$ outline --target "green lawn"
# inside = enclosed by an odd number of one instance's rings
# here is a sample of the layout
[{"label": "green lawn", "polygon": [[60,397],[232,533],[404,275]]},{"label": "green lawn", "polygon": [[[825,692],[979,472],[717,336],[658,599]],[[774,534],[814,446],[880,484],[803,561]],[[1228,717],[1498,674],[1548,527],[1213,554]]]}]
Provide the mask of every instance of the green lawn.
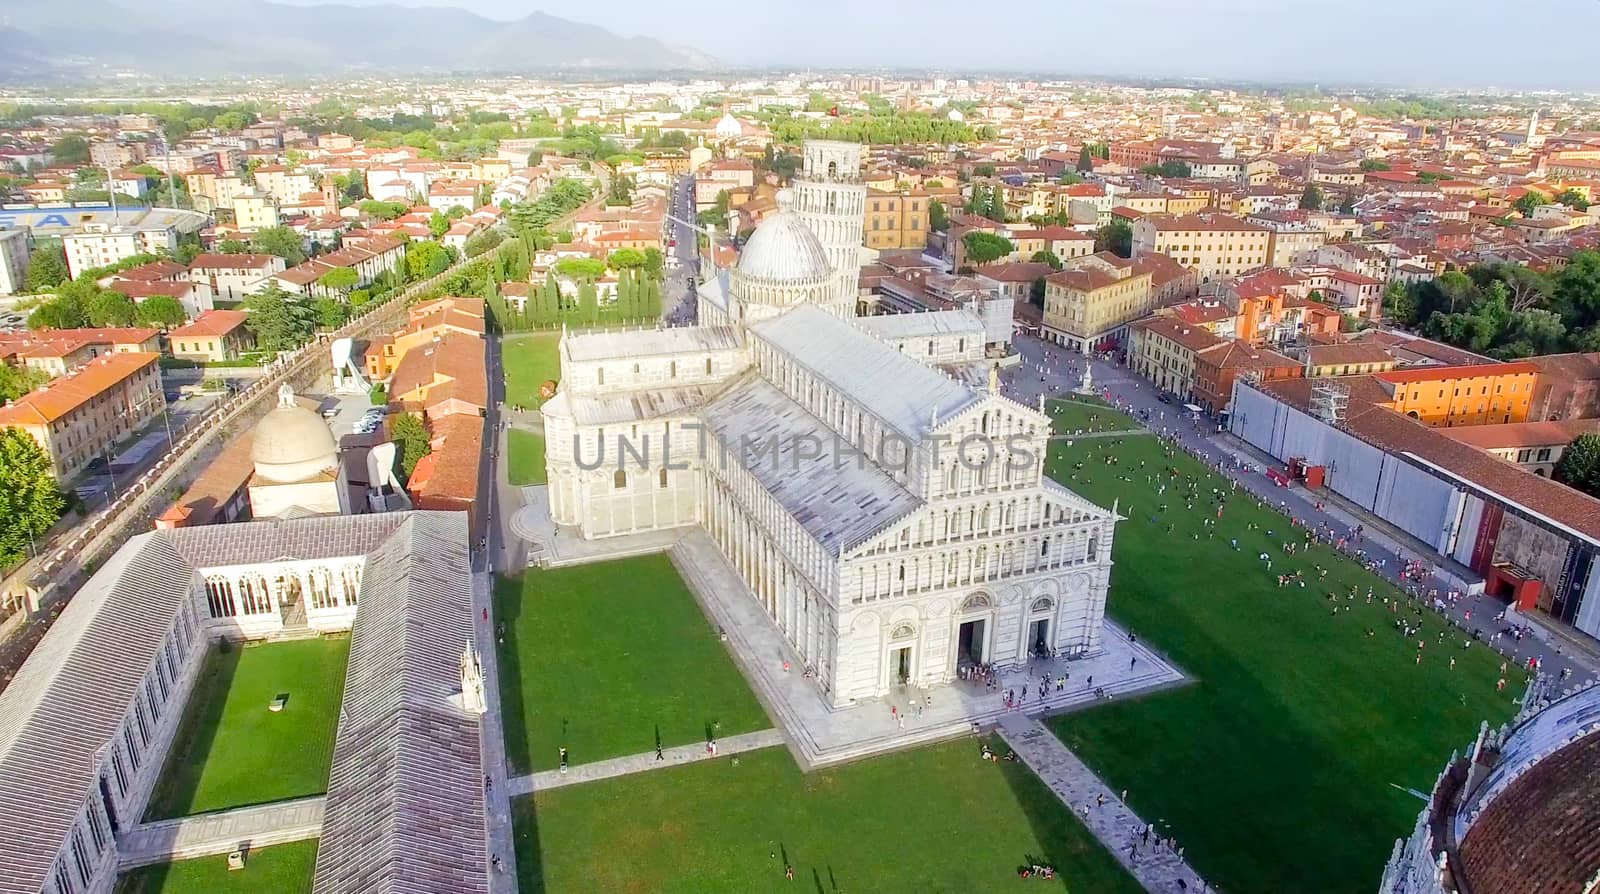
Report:
[{"label": "green lawn", "polygon": [[318,842],[315,839],[271,846],[247,853],[245,869],[229,871],[225,854],[149,866],[128,872],[119,881],[116,894],[294,894],[311,891]]},{"label": "green lawn", "polygon": [[[1415,640],[1403,640],[1381,598],[1396,591],[1325,548],[1286,557],[1280,545],[1293,537],[1284,517],[1239,492],[1228,498],[1220,530],[1209,540],[1201,519],[1214,516],[1209,491],[1230,486],[1181,453],[1169,460],[1152,437],[1090,439],[1052,450],[1050,474],[1103,506],[1118,498],[1125,520],[1117,527],[1109,611],[1199,678],[1195,686],[1054,719],[1051,726],[1114,788],[1128,788],[1133,807],[1144,817],[1166,823],[1202,875],[1228,892],[1370,892],[1395,839],[1410,832],[1421,803],[1390,784],[1428,791],[1452,750],[1468,745],[1482,719],[1497,723],[1509,717],[1523,678],[1495,693],[1500,658],[1480,645],[1463,651],[1460,635],[1436,639],[1444,625],[1429,613],[1421,619],[1428,644],[1419,667]],[[1201,498],[1189,512],[1177,484],[1158,497],[1145,477],[1173,464],[1186,479],[1199,474]],[[1278,588],[1276,574],[1306,568],[1307,587]],[[1264,551],[1273,556],[1270,573],[1257,556]],[[1370,585],[1379,598],[1371,605],[1364,598]],[[1327,580],[1318,579],[1317,565],[1329,569]],[[1343,598],[1356,585],[1358,599]]]},{"label": "green lawn", "polygon": [[560,379],[559,349],[560,331],[552,331],[506,336],[501,341],[502,361],[506,378],[505,403],[531,409],[539,407],[543,402],[539,392],[543,382]]},{"label": "green lawn", "polygon": [[499,659],[508,758],[516,772],[557,767],[559,747],[568,747],[570,763],[590,762],[653,750],[658,734],[665,747],[703,741],[710,726],[721,737],[764,729],[772,725],[695,601],[664,554],[573,567],[530,571],[518,577],[497,579],[495,594],[497,624],[504,627]]},{"label": "green lawn", "polygon": [[1082,432],[1123,431],[1142,428],[1137,421],[1098,398],[1085,395],[1074,395],[1068,398],[1058,398],[1047,401],[1046,408],[1053,421],[1053,431],[1058,434]]},{"label": "green lawn", "polygon": [[[1024,891],[1118,894],[1142,891],[1067,809],[1022,763],[981,761],[977,741],[965,739],[802,775],[786,749],[772,748],[724,759],[552,790],[514,802],[517,861],[522,894],[585,894],[598,891],[703,894],[785,891],[823,894]],[[1054,882],[1017,879],[1017,867],[1036,861],[1050,863],[1059,873]],[[794,883],[784,880],[785,863],[795,869]]]},{"label": "green lawn", "polygon": [[[161,778],[151,799],[145,820],[157,820],[325,793],[349,649],[349,636],[230,646],[226,652],[213,648],[190,699]],[[289,696],[282,711],[272,712],[267,707],[279,692]]]},{"label": "green lawn", "polygon": [[517,486],[544,484],[546,480],[545,440],[542,434],[512,428],[508,433],[507,468],[510,484]]}]

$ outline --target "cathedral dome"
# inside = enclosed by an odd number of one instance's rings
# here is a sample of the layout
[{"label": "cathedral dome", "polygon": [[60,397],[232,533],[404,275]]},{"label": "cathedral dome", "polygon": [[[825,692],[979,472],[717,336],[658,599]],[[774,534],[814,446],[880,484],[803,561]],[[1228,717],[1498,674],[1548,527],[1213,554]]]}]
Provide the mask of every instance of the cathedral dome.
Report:
[{"label": "cathedral dome", "polygon": [[256,474],[272,482],[285,483],[304,481],[337,465],[337,444],[327,424],[315,411],[298,405],[290,385],[280,386],[278,406],[267,413],[255,427],[251,455]]},{"label": "cathedral dome", "polygon": [[778,191],[779,211],[758,225],[740,253],[737,270],[744,277],[773,283],[810,282],[828,277],[833,273],[825,250],[815,234],[792,209],[792,193],[786,189]]}]

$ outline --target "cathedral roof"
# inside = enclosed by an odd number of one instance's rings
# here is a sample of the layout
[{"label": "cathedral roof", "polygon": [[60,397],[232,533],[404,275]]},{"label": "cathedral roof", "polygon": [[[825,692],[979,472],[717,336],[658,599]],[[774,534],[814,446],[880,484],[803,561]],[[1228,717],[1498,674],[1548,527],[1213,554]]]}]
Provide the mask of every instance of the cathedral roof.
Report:
[{"label": "cathedral roof", "polygon": [[602,331],[569,334],[564,337],[564,349],[568,358],[577,361],[624,359],[681,354],[698,355],[709,352],[735,350],[741,346],[738,330],[730,326],[688,326],[670,328],[627,331]]},{"label": "cathedral roof", "polygon": [[825,250],[817,237],[792,208],[792,196],[788,190],[780,190],[778,196],[779,212],[766,218],[755,230],[740,252],[737,269],[745,277],[774,283],[807,283],[825,279],[831,275],[832,269]]},{"label": "cathedral roof", "polygon": [[812,305],[801,305],[779,316],[754,324],[750,331],[807,369],[904,437],[917,442],[931,431],[934,415],[943,420],[980,400],[982,395],[911,358],[853,324]]},{"label": "cathedral roof", "polygon": [[833,556],[855,547],[922,504],[920,500],[859,452],[841,451],[842,442],[828,426],[763,378],[751,375],[706,407],[705,424],[717,441],[731,452],[733,461],[750,471],[765,491]]}]

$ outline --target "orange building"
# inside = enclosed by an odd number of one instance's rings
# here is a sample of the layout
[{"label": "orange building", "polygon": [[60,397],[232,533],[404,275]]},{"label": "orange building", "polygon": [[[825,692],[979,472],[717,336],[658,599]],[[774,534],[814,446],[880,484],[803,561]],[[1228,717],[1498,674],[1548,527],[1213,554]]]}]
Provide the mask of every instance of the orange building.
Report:
[{"label": "orange building", "polygon": [[1538,379],[1538,367],[1529,361],[1471,366],[1425,367],[1379,373],[1374,377],[1392,397],[1389,406],[1396,411],[1435,427],[1526,422]]}]

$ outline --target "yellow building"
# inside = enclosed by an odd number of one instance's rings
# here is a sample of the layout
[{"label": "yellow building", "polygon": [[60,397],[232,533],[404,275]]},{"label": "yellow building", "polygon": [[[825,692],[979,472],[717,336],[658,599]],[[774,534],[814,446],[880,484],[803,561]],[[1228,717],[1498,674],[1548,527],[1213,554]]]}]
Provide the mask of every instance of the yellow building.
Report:
[{"label": "yellow building", "polygon": [[28,393],[0,409],[0,428],[17,428],[33,438],[51,459],[53,474],[61,481],[79,472],[93,460],[110,454],[114,447],[162,411],[165,405],[158,364],[160,354],[139,352],[104,354],[45,388]]},{"label": "yellow building", "polygon": [[253,232],[263,229],[277,226],[279,222],[278,205],[272,196],[256,190],[234,196],[233,206],[237,228],[244,232]]},{"label": "yellow building", "polygon": [[1521,362],[1449,367],[1422,367],[1377,373],[1376,380],[1391,394],[1391,409],[1434,427],[1518,423],[1527,421],[1534,390],[1538,382],[1538,367],[1531,362]]},{"label": "yellow building", "polygon": [[918,190],[895,192],[868,190],[864,228],[864,239],[867,247],[880,250],[921,249],[927,245],[929,194]]},{"label": "yellow building", "polygon": [[1083,353],[1100,349],[1108,342],[1119,340],[1125,335],[1127,323],[1147,315],[1154,309],[1155,301],[1151,271],[1139,269],[1134,263],[1102,253],[1078,259],[1069,268],[1047,276],[1043,316],[1044,338]]},{"label": "yellow building", "polygon": [[1184,266],[1195,270],[1202,281],[1220,277],[1237,275],[1266,266],[1270,258],[1272,232],[1268,229],[1228,215],[1211,213],[1192,215],[1149,215],[1133,222],[1133,256],[1137,258],[1153,253],[1167,254]]}]

